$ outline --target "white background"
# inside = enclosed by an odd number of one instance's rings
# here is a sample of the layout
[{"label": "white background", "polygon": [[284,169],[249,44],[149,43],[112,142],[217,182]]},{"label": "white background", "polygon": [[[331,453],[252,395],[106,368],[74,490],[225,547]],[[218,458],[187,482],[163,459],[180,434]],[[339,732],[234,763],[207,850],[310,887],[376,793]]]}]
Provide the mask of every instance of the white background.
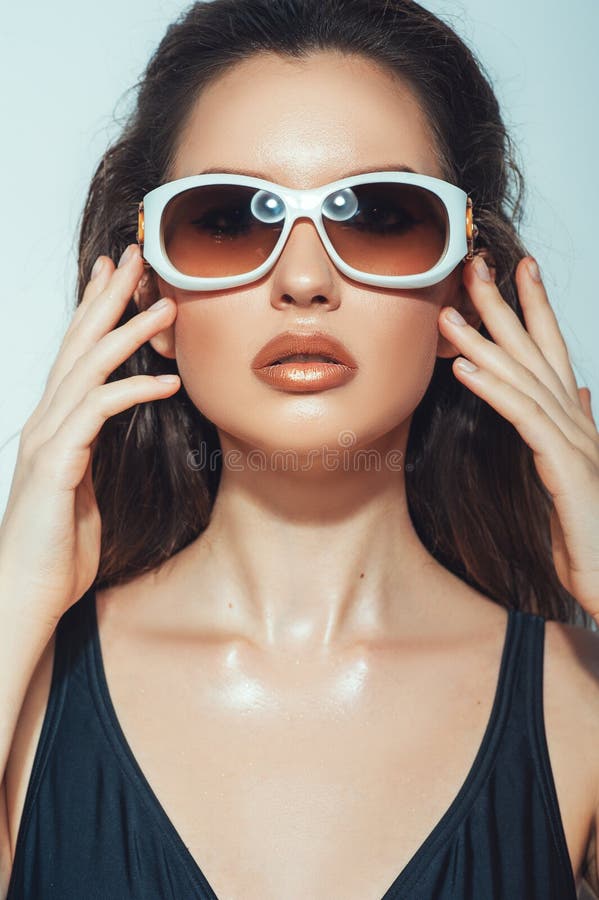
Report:
[{"label": "white background", "polygon": [[[38,401],[73,308],[75,295],[77,225],[91,176],[105,148],[119,131],[119,120],[130,106],[126,90],[136,82],[169,23],[188,6],[175,0],[104,0],[100,3],[60,0],[48,3],[5,4],[0,33],[1,192],[0,241],[2,334],[0,412],[0,514],[4,510],[15,463],[19,430]],[[597,369],[598,294],[596,284],[598,190],[597,185],[597,127],[599,3],[594,0],[502,0],[423,0],[423,5],[447,21],[474,50],[492,79],[506,122],[518,146],[530,197],[522,239],[539,261],[572,358],[579,384],[591,388],[596,418],[599,414],[599,373]]]}]

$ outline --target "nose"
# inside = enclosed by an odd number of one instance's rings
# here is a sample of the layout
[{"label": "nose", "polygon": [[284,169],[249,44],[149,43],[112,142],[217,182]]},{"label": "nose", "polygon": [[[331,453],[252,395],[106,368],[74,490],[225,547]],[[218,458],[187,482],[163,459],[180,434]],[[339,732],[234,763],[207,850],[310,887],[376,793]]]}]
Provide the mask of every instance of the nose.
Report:
[{"label": "nose", "polygon": [[337,271],[322,242],[315,225],[309,217],[301,217],[295,221],[273,270],[271,303],[276,307],[284,308],[290,305],[303,306],[318,305],[332,310],[339,305],[339,288]]}]

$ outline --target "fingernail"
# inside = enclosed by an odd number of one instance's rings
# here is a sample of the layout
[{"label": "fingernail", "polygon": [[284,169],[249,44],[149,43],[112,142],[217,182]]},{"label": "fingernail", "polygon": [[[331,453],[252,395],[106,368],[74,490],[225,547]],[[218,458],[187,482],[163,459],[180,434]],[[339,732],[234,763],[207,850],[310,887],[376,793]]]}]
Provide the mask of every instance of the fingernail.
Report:
[{"label": "fingernail", "polygon": [[91,272],[91,276],[90,280],[93,280],[100,275],[104,265],[103,258],[99,257],[94,264]]},{"label": "fingernail", "polygon": [[455,308],[451,307],[446,311],[446,316],[448,320],[457,325],[463,326],[467,324],[466,321],[458,311]]},{"label": "fingernail", "polygon": [[489,270],[483,257],[482,256],[478,256],[474,258],[474,266],[476,273],[480,279],[486,282],[491,282],[491,276]]},{"label": "fingernail", "polygon": [[148,311],[159,311],[168,305],[169,302],[167,298],[162,298],[157,301],[149,307],[148,306]]},{"label": "fingernail", "polygon": [[530,274],[532,278],[535,282],[540,283],[542,279],[539,268],[537,263],[534,259],[530,259],[528,263],[528,269]]},{"label": "fingernail", "polygon": [[470,361],[463,358],[459,358],[456,363],[457,367],[466,372],[472,372],[476,371],[478,367]]},{"label": "fingernail", "polygon": [[135,255],[136,251],[136,247],[133,245],[129,245],[125,250],[122,255],[118,263],[118,267],[122,267]]}]

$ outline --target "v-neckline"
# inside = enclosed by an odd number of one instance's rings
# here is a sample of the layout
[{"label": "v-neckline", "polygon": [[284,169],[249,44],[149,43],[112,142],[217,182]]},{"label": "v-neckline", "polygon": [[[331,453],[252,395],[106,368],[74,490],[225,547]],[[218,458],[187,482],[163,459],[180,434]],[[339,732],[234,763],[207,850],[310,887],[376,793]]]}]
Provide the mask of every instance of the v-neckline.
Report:
[{"label": "v-neckline", "polygon": [[[483,736],[466,778],[448,808],[384,893],[381,900],[395,900],[399,890],[405,891],[417,881],[439,846],[472,804],[494,760],[506,712],[513,669],[508,660],[514,655],[516,641],[512,639],[517,614],[517,610],[509,608],[507,613],[501,657],[492,706]],[[109,691],[103,659],[97,618],[96,591],[92,587],[82,601],[88,603],[88,619],[89,637],[88,672],[97,710],[111,744],[160,828],[169,839],[196,888],[204,892],[206,900],[219,900],[215,891],[174,825],[138,763],[122,729]]]}]

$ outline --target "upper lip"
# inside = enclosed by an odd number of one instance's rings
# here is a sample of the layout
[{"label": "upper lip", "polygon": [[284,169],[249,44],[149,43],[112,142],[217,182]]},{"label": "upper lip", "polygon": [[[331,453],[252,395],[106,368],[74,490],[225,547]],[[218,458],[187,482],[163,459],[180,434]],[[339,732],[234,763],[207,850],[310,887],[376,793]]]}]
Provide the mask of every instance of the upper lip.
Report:
[{"label": "upper lip", "polygon": [[269,365],[284,357],[297,354],[314,354],[327,356],[339,363],[352,368],[357,368],[357,363],[344,345],[337,339],[330,335],[323,332],[314,332],[306,333],[287,331],[279,334],[265,344],[253,359],[251,368],[258,369]]}]

